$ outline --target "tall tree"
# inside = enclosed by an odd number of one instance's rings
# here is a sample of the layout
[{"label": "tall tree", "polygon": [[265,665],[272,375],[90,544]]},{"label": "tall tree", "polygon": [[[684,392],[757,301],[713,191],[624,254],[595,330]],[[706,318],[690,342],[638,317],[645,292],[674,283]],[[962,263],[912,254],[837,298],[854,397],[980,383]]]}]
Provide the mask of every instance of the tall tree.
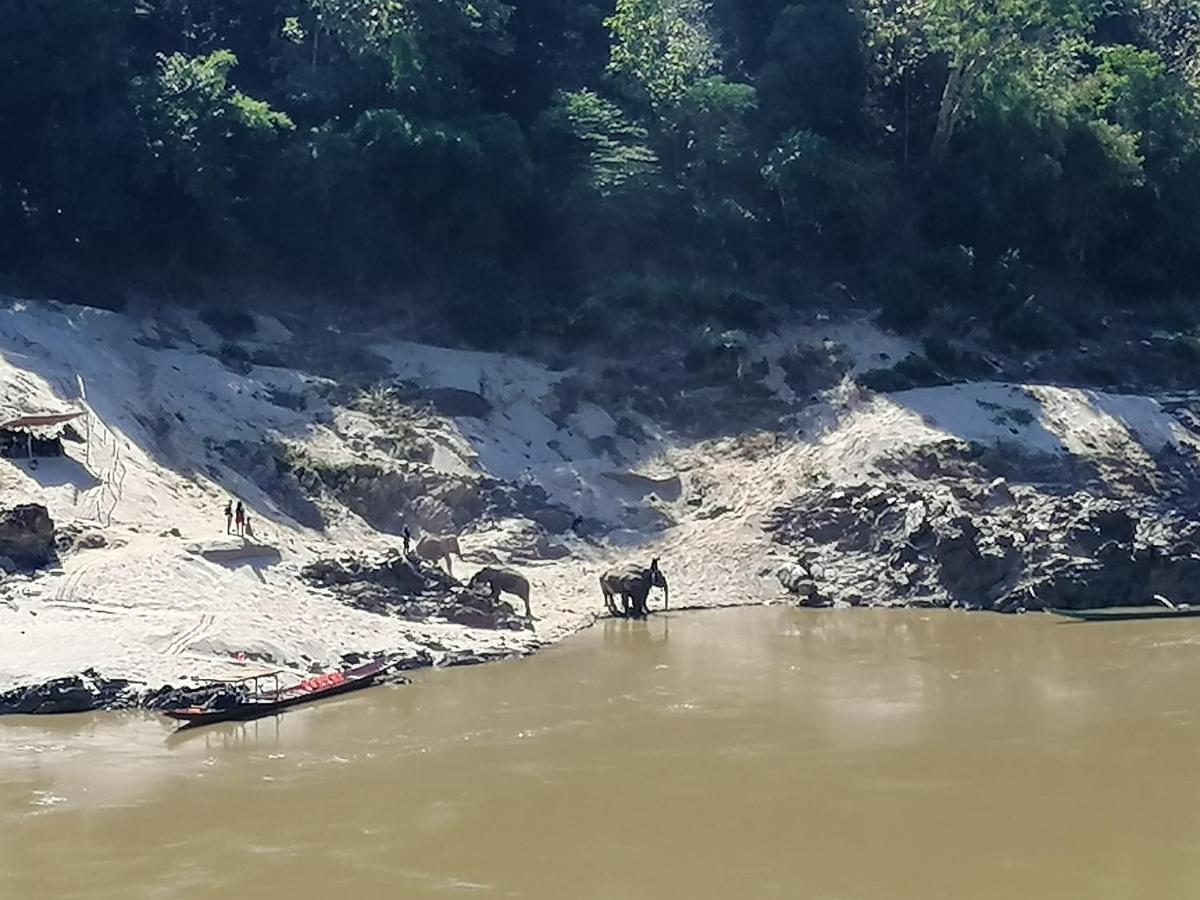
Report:
[{"label": "tall tree", "polygon": [[930,159],[936,167],[944,160],[956,129],[969,109],[980,82],[990,72],[1004,68],[1023,68],[1062,72],[1070,68],[1069,57],[1088,34],[1096,11],[1089,0],[929,0],[925,22],[930,47],[946,58],[946,74],[930,149]]},{"label": "tall tree", "polygon": [[709,25],[709,0],[617,0],[615,12],[606,22],[613,36],[609,69],[623,87],[656,109],[681,99],[690,85],[718,69],[718,47]]}]

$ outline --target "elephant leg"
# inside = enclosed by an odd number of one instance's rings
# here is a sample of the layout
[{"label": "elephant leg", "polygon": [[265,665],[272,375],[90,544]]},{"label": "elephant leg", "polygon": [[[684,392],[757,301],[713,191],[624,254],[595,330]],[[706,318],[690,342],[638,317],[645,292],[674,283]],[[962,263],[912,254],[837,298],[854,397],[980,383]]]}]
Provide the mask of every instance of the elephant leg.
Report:
[{"label": "elephant leg", "polygon": [[630,614],[630,595],[625,592],[621,592],[622,612],[623,617],[628,618]]},{"label": "elephant leg", "polygon": [[606,590],[602,591],[605,606],[609,613],[614,616],[618,613],[616,607],[612,594]]}]

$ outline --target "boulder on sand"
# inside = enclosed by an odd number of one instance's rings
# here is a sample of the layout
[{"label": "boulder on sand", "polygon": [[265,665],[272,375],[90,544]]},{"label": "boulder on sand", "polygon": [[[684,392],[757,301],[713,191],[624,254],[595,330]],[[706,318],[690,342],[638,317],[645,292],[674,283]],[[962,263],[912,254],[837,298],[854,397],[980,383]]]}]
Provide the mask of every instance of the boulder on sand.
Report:
[{"label": "boulder on sand", "polygon": [[39,504],[24,504],[0,512],[0,555],[9,559],[20,568],[33,569],[47,564],[55,560],[55,527],[46,507]]},{"label": "boulder on sand", "polygon": [[128,681],[121,679],[107,679],[89,668],[80,674],[50,680],[40,684],[15,688],[0,695],[0,714],[59,714],[104,709],[130,708],[136,705],[137,695]]}]

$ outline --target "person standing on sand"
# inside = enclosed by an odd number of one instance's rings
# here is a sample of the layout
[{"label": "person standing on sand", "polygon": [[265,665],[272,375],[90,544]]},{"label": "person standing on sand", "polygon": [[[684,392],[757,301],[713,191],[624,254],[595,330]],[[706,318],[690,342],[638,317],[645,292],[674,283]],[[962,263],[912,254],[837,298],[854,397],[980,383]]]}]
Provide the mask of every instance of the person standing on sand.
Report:
[{"label": "person standing on sand", "polygon": [[402,541],[403,539],[403,551],[406,557],[409,553],[412,536],[410,529],[406,525],[403,530]]},{"label": "person standing on sand", "polygon": [[226,521],[226,533],[230,534],[232,530],[233,507],[232,500],[228,501],[224,510]]},{"label": "person standing on sand", "polygon": [[243,534],[245,519],[245,513],[243,503],[239,500],[236,507],[235,519],[237,534],[241,535]]},{"label": "person standing on sand", "polygon": [[243,524],[243,532],[245,537],[249,539],[253,539],[254,535],[249,516],[245,514]]}]

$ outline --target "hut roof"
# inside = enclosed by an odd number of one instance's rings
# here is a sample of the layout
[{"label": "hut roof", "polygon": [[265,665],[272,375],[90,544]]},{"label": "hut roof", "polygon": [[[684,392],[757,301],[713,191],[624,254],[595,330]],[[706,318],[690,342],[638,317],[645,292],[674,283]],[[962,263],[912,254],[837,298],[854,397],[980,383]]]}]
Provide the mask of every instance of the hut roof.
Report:
[{"label": "hut roof", "polygon": [[54,429],[84,415],[84,411],[71,411],[73,412],[46,414],[34,414],[20,416],[0,422],[0,430],[17,430]]}]

